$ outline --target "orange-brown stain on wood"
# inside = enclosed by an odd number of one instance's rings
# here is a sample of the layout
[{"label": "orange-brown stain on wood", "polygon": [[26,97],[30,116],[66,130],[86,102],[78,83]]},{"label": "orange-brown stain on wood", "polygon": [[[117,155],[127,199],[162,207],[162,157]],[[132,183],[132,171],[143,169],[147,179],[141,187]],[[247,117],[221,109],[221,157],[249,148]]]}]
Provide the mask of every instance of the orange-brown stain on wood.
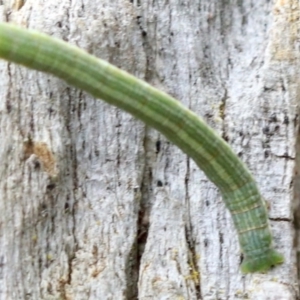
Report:
[{"label": "orange-brown stain on wood", "polygon": [[34,141],[30,139],[30,140],[25,142],[23,146],[25,157],[26,159],[30,157],[32,154],[36,155],[38,159],[41,163],[44,170],[46,172],[52,177],[58,176],[57,175],[57,173],[56,160],[54,155],[45,142],[34,142]]},{"label": "orange-brown stain on wood", "polygon": [[95,278],[96,277],[102,272],[98,269],[96,268],[92,271],[91,276]]},{"label": "orange-brown stain on wood", "polygon": [[15,0],[13,7],[14,10],[20,10],[23,6],[25,4],[25,0]]},{"label": "orange-brown stain on wood", "polygon": [[274,19],[273,26],[271,33],[271,37],[270,41],[272,58],[279,61],[293,61],[297,59],[298,55],[298,50],[297,45],[299,38],[300,5],[299,0],[277,0],[274,5],[273,10]]}]

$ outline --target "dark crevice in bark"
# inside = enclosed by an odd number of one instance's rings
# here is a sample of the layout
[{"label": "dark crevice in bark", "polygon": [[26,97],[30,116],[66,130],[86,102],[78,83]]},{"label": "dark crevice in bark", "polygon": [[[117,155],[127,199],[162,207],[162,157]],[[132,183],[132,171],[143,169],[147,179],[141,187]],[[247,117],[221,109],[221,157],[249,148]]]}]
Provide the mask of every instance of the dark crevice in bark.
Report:
[{"label": "dark crevice in bark", "polygon": [[196,291],[197,300],[198,299],[202,299],[201,292],[200,278],[200,274],[197,261],[198,261],[198,255],[195,248],[194,242],[191,235],[191,231],[186,227],[186,237],[188,249],[188,262],[190,270],[190,273],[189,278],[193,281]]},{"label": "dark crevice in bark", "polygon": [[[129,258],[129,260],[131,256],[136,258],[133,264],[128,260],[127,264],[130,264],[131,270],[135,270],[134,275],[127,273],[127,290],[134,289],[134,294],[132,291],[130,297],[127,297],[127,299],[138,299],[138,290],[139,274],[141,262],[148,236],[149,224],[150,204],[150,200],[152,192],[151,184],[153,180],[152,171],[152,167],[147,159],[149,152],[154,151],[149,144],[149,129],[145,126],[145,132],[143,144],[144,152],[144,166],[142,175],[142,179],[140,187],[139,206],[137,224],[137,237],[132,248]],[[129,285],[129,281],[130,282],[136,285],[134,287]]]},{"label": "dark crevice in bark", "polygon": [[190,219],[191,221],[191,214],[190,205],[189,198],[190,200],[189,190],[190,168],[190,158],[186,156],[187,172],[186,170],[185,181],[185,189],[186,193],[185,198],[185,202],[187,207],[187,211],[188,215],[187,220],[185,234],[186,232],[186,239],[189,252],[188,255],[189,259],[190,273],[190,277],[193,281],[195,286],[196,291],[197,299],[202,299],[201,292],[200,277],[200,273],[198,268],[198,264],[197,260],[198,256],[196,250],[192,232],[191,224]]},{"label": "dark crevice in bark", "polygon": [[292,222],[292,220],[288,218],[269,218],[270,221],[279,222]]},{"label": "dark crevice in bark", "polygon": [[296,144],[296,157],[295,161],[294,178],[294,199],[293,197],[294,205],[294,227],[295,231],[294,242],[294,246],[296,250],[297,269],[298,277],[298,287],[299,289],[300,279],[300,226],[300,130],[298,127],[298,134]]},{"label": "dark crevice in bark", "polygon": [[[126,299],[130,300],[134,300],[138,299],[138,287],[139,273],[140,263],[141,257],[143,253],[140,249],[141,240],[140,235],[142,228],[141,224],[142,220],[141,215],[142,211],[141,207],[143,207],[141,201],[142,194],[142,190],[144,185],[143,182],[145,175],[145,152],[144,156],[140,157],[141,161],[139,165],[140,165],[142,169],[141,176],[142,178],[139,186],[133,188],[136,203],[136,207],[135,211],[138,212],[136,230],[137,230],[137,234],[131,246],[130,252],[126,258],[125,268],[126,276],[126,287],[124,293]],[[118,156],[121,149],[120,142],[118,138]],[[145,145],[145,139],[146,133],[143,140]]]},{"label": "dark crevice in bark", "polygon": [[[71,181],[72,191],[66,195],[66,200],[63,206],[67,217],[72,218],[73,224],[71,231],[74,242],[73,247],[69,247],[67,244],[68,263],[68,267],[67,280],[60,280],[60,292],[62,299],[67,299],[66,290],[65,285],[72,285],[73,261],[75,257],[77,244],[76,235],[76,217],[75,219],[76,211],[75,213],[76,202],[80,199],[76,199],[75,191],[79,190],[78,189],[78,168],[76,144],[76,133],[72,129],[72,125],[75,121],[80,122],[80,109],[81,101],[76,102],[72,100],[73,96],[70,88],[66,88],[66,93],[69,101],[66,103],[61,105],[65,119],[65,126],[66,132],[71,142],[69,146],[64,149],[64,153],[66,154],[65,161],[63,164],[68,166],[68,169],[64,170],[61,180],[64,181],[68,181],[68,177]],[[81,97],[81,91],[80,93],[80,99]],[[76,121],[76,116],[78,118]]]},{"label": "dark crevice in bark", "polygon": [[116,138],[117,142],[117,152],[116,165],[117,183],[118,187],[121,186],[120,176],[121,160],[121,144],[120,139],[121,131],[120,127],[122,126],[121,122],[120,110],[118,109],[116,109],[116,122],[117,120],[116,128],[117,134]]},{"label": "dark crevice in bark", "polygon": [[71,278],[73,266],[73,261],[75,258],[75,252],[74,255],[68,257],[68,276],[67,280],[60,280],[60,296],[62,300],[66,300],[69,299],[67,295],[66,289],[66,285],[70,285],[71,283]]},{"label": "dark crevice in bark", "polygon": [[144,146],[145,160],[144,171],[142,180],[141,185],[141,198],[139,210],[138,221],[138,233],[137,240],[138,254],[137,252],[138,258],[138,269],[139,267],[141,258],[143,254],[147,239],[148,235],[149,224],[150,204],[150,198],[153,193],[152,186],[153,177],[152,172],[152,167],[150,163],[147,159],[148,154],[154,150],[151,146],[149,142],[149,137],[148,139],[149,132],[148,128],[145,129]]},{"label": "dark crevice in bark", "polygon": [[130,300],[134,300],[138,299],[138,284],[139,270],[138,266],[139,264],[139,260],[137,260],[138,254],[138,239],[135,239],[133,243],[125,264],[126,280],[126,284],[125,295],[126,299]]},{"label": "dark crevice in bark", "polygon": [[7,89],[6,102],[6,108],[8,115],[11,111],[12,109],[11,98],[12,100],[11,94],[12,82],[11,65],[10,63],[7,63],[7,72],[9,80],[8,86],[10,87]]},{"label": "dark crevice in bark", "polygon": [[282,154],[284,155],[276,155],[274,154],[275,157],[279,158],[283,158],[287,160],[295,160],[295,158],[290,156],[286,153]]},{"label": "dark crevice in bark", "polygon": [[[139,13],[136,18],[137,25],[140,30],[142,38],[142,44],[146,57],[146,71],[144,79],[147,82],[151,83],[152,80],[158,77],[155,71],[155,62],[156,50],[153,45],[152,39],[149,39],[147,31],[147,28],[144,27],[148,25],[149,24],[143,24],[143,16]],[[157,30],[153,29],[153,33]],[[156,26],[156,23],[153,25]]]},{"label": "dark crevice in bark", "polygon": [[222,135],[222,137],[227,143],[229,139],[227,134],[226,131],[225,117],[226,115],[226,103],[228,96],[228,92],[226,88],[224,86],[224,94],[221,100],[221,102],[219,108],[219,113],[220,117],[222,120],[222,131],[221,129]]},{"label": "dark crevice in bark", "polygon": [[[137,239],[136,243],[137,247],[137,275],[136,285],[138,284],[139,278],[139,273],[141,261],[144,251],[148,236],[149,224],[149,219],[151,207],[151,199],[153,199],[153,176],[152,172],[153,166],[153,162],[149,158],[153,157],[153,153],[159,156],[161,149],[161,143],[160,139],[157,140],[154,146],[150,139],[151,129],[145,125],[145,134],[143,144],[145,161],[141,184],[141,194],[139,212],[138,214]],[[153,33],[156,30],[152,28],[148,28],[147,20],[144,21],[143,16],[145,12],[141,11],[141,5],[139,0],[133,3],[136,7],[137,14],[136,21],[141,34],[143,51],[145,52],[146,62],[144,80],[149,83],[153,82],[157,76],[155,72],[155,58],[156,52],[151,38],[149,40],[148,30],[153,29]],[[138,290],[137,290],[135,299],[138,299]],[[157,185],[161,185],[162,183],[155,182]],[[155,21],[153,26],[156,26]]]}]

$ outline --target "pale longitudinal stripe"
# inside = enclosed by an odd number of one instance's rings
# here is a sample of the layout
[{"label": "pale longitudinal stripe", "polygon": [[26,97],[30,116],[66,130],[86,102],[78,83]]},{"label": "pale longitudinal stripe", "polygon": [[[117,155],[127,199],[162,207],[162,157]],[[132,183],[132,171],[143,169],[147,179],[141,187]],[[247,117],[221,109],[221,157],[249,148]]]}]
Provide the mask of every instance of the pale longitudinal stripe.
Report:
[{"label": "pale longitudinal stripe", "polygon": [[217,185],[229,210],[233,212],[233,218],[239,237],[240,244],[244,257],[242,268],[243,272],[267,271],[271,266],[281,263],[284,259],[272,248],[272,238],[268,224],[267,212],[255,182],[251,175],[245,166],[233,152],[227,143],[222,140],[203,120],[172,97],[156,89],[144,82],[104,61],[92,56],[76,47],[59,40],[37,32],[24,29],[4,23],[0,23],[0,57],[6,60],[20,64],[34,69],[52,74],[64,80],[68,83],[128,112],[159,131],[191,157],[205,173],[209,179]]}]

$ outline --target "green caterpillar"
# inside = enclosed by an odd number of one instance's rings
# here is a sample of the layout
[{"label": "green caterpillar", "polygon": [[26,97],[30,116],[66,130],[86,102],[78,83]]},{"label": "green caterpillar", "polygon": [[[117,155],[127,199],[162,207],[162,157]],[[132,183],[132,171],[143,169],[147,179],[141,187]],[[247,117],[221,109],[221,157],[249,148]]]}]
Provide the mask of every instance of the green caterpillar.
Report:
[{"label": "green caterpillar", "polygon": [[231,213],[239,238],[241,250],[244,256],[241,268],[244,273],[253,272],[265,272],[273,266],[283,262],[283,256],[276,252],[272,245],[272,236],[269,228],[267,212],[256,184],[253,178],[245,166],[226,143],[198,116],[169,95],[158,90],[146,83],[104,61],[90,55],[78,48],[62,41],[38,32],[24,29],[5,23],[0,23],[0,58],[40,71],[50,73],[64,80],[69,84],[86,91],[92,95],[120,108],[146,123],[159,131],[195,161],[208,177],[220,190],[227,206]]}]

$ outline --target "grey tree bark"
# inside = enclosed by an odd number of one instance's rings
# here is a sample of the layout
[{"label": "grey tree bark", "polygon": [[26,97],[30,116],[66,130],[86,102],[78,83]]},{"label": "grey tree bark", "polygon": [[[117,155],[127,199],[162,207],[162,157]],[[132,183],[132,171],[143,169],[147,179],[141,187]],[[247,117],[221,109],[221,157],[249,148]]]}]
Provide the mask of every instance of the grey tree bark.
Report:
[{"label": "grey tree bark", "polygon": [[191,0],[187,1],[93,0],[1,0],[0,5],[1,18],[63,39],[126,70],[174,96],[200,115],[228,141],[252,171],[268,204],[275,245],[285,255],[285,263],[265,274],[241,275],[239,268],[241,258],[237,237],[230,217],[217,190],[191,160],[162,136],[121,111],[68,86],[59,79],[0,61],[0,159],[0,299],[256,299],[298,299],[297,267],[293,210],[297,203],[297,185],[294,179],[296,135],[298,131],[299,71],[299,2],[294,0],[259,1]]}]

